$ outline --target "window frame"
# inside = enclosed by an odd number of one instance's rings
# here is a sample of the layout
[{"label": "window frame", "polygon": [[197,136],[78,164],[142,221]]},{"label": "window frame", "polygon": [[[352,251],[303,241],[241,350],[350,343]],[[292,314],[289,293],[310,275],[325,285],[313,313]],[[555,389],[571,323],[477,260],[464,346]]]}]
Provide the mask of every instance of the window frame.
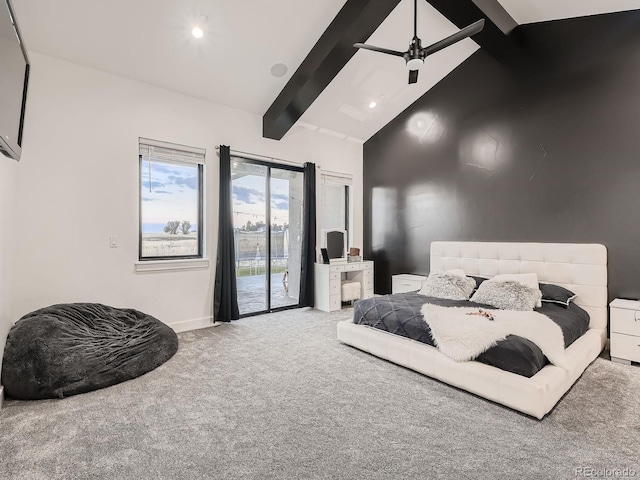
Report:
[{"label": "window frame", "polygon": [[[271,198],[271,170],[274,169],[291,171],[303,174],[303,185],[304,183],[304,167],[295,165],[284,164],[256,158],[252,158],[249,154],[231,154],[232,162],[237,161],[241,163],[251,164],[266,167],[265,184],[265,197]],[[272,307],[271,296],[271,281],[266,281],[266,293],[267,309],[240,314],[240,318],[243,318],[288,310],[297,309],[298,305],[294,304],[277,307]],[[272,232],[271,211],[271,201],[265,201],[265,218],[270,221],[265,221],[265,228],[266,242],[265,251],[269,251],[269,260],[266,264],[265,273],[265,278],[271,278],[271,236]],[[231,179],[231,189],[233,186],[233,179]]]},{"label": "window frame", "polygon": [[[138,179],[138,218],[139,222],[138,229],[138,262],[169,261],[191,260],[204,259],[204,232],[205,228],[204,221],[204,175],[205,177],[204,163],[199,163],[194,162],[192,166],[197,167],[198,177],[197,202],[198,214],[197,245],[198,254],[192,255],[181,255],[159,256],[143,256],[142,235],[143,216],[142,213],[142,179],[143,155],[139,152]],[[181,152],[180,148],[185,146],[154,141],[154,143],[160,144]],[[157,163],[184,165],[183,163],[177,162],[155,160],[154,162]],[[147,139],[140,138],[138,145],[147,145]],[[203,162],[204,162],[205,155],[203,153]],[[185,148],[190,149],[190,147]]]}]

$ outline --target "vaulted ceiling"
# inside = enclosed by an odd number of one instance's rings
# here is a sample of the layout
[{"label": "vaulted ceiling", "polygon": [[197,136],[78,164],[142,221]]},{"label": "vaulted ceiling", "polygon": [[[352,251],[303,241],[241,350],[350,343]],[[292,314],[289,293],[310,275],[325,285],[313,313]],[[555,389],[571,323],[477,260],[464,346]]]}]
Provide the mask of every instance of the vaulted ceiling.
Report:
[{"label": "vaulted ceiling", "polygon": [[[346,0],[322,0],[316,1],[282,0],[271,2],[260,0],[111,0],[107,2],[80,0],[57,0],[53,2],[38,0],[13,0],[14,8],[28,49],[207,100],[263,115],[274,101],[344,5]],[[297,121],[301,125],[330,134],[365,141],[438,82],[480,47],[473,39],[467,39],[428,58],[415,85],[407,85],[407,72],[402,59],[366,51],[356,51]],[[640,8],[640,0],[499,0],[501,6],[519,24]],[[412,35],[412,0],[401,0],[369,37],[360,40],[398,50],[406,50]],[[427,45],[453,33],[460,28],[433,6],[444,2],[418,0],[418,34]],[[273,76],[270,69],[277,64],[287,65],[287,73],[280,77]],[[201,23],[205,36],[197,40],[190,33],[196,23]],[[479,6],[495,0],[472,0]],[[369,109],[372,100],[378,105]]]}]

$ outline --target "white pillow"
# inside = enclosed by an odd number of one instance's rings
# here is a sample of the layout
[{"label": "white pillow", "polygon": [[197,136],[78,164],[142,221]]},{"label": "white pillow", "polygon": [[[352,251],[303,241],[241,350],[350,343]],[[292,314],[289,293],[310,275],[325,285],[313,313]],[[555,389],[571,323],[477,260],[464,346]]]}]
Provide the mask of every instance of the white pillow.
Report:
[{"label": "white pillow", "polygon": [[511,280],[497,281],[492,279],[484,282],[480,285],[470,300],[474,302],[490,305],[500,309],[523,311],[529,311],[541,306],[541,291],[537,288],[532,288],[520,282]]},{"label": "white pillow", "polygon": [[456,300],[468,300],[475,287],[476,282],[472,279],[447,272],[431,272],[424,284],[422,288],[418,293],[427,296],[436,298]]},{"label": "white pillow", "polygon": [[452,270],[448,270],[444,273],[447,273],[458,276],[462,277],[466,277],[466,275],[463,269],[450,269]]},{"label": "white pillow", "polygon": [[500,281],[515,281],[524,284],[530,287],[539,290],[539,285],[538,278],[536,273],[525,273],[521,274],[500,274],[493,277],[493,280]]}]

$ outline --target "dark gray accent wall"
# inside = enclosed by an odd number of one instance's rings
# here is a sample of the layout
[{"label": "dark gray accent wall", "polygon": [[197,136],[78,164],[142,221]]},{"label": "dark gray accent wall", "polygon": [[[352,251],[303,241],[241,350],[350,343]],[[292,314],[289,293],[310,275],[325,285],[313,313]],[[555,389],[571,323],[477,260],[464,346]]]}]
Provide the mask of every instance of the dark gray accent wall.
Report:
[{"label": "dark gray accent wall", "polygon": [[366,143],[364,147],[364,256],[376,261],[376,293],[390,293],[392,273],[429,273],[429,247],[433,240],[603,243],[609,250],[609,297],[640,298],[640,13],[636,11],[542,23],[518,27],[524,45],[520,51],[499,62],[481,49]]}]

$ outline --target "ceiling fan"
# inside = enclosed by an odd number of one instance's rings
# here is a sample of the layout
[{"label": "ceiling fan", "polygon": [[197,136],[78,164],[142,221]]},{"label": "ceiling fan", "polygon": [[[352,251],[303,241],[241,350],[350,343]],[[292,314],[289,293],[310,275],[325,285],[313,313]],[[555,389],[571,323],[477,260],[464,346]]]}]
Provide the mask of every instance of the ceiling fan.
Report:
[{"label": "ceiling fan", "polygon": [[375,51],[404,58],[409,69],[409,79],[408,83],[412,84],[417,82],[419,69],[423,64],[426,57],[479,32],[483,29],[485,21],[484,19],[479,20],[456,33],[448,37],[429,46],[423,48],[421,44],[421,39],[417,37],[417,0],[414,0],[414,35],[408,50],[406,52],[402,52],[374,46],[362,43],[355,43],[353,47]]}]

